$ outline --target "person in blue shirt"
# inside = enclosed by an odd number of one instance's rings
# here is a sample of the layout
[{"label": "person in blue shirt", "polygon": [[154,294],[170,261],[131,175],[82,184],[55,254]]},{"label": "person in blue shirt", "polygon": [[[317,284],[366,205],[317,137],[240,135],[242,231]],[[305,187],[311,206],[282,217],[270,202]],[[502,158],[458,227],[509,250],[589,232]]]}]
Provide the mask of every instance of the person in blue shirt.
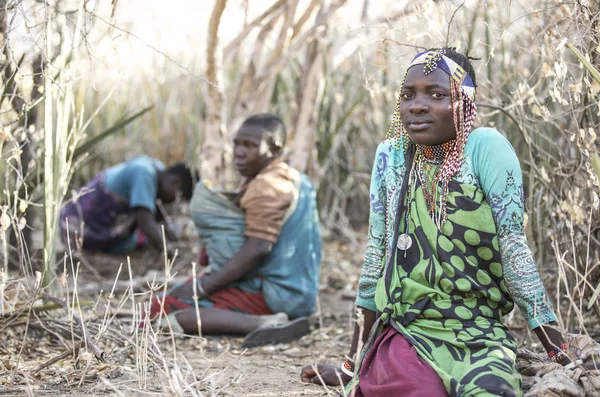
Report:
[{"label": "person in blue shirt", "polygon": [[111,167],[101,172],[90,182],[76,193],[61,211],[59,226],[63,242],[74,247],[111,253],[126,253],[146,244],[159,251],[166,249],[171,252],[170,242],[175,241],[176,237],[168,224],[164,223],[167,245],[163,244],[163,232],[159,221],[161,213],[157,211],[157,199],[164,203],[171,203],[179,196],[184,200],[189,201],[192,195],[193,185],[198,178],[184,163],[177,163],[167,168],[158,160],[144,155]]}]

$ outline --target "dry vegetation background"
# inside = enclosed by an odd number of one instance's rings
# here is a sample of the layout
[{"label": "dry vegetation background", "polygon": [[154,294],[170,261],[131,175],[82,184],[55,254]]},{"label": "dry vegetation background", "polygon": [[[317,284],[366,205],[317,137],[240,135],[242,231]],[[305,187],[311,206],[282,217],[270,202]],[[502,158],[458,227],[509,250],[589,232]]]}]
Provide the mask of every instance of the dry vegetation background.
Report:
[{"label": "dry vegetation background", "polygon": [[[595,80],[568,45],[580,51],[591,67],[600,68],[600,3],[596,1],[521,0],[517,1],[279,0],[171,1],[168,6],[158,0],[1,0],[0,101],[0,167],[2,251],[0,278],[0,333],[8,329],[2,318],[15,318],[16,308],[31,315],[31,309],[16,302],[35,302],[40,296],[15,287],[35,278],[34,270],[46,269],[44,283],[57,298],[64,291],[51,271],[55,262],[55,220],[62,201],[98,171],[136,154],[146,153],[168,163],[186,159],[214,184],[232,188],[237,181],[231,169],[231,139],[240,123],[250,114],[267,111],[279,114],[290,128],[285,157],[297,168],[309,174],[317,187],[322,224],[327,236],[356,246],[367,219],[370,170],[376,147],[388,129],[403,68],[419,49],[448,44],[477,57],[479,123],[496,127],[509,138],[518,153],[524,173],[529,242],[546,285],[555,300],[561,323],[571,332],[600,337],[600,246],[598,129],[600,80]],[[172,392],[194,392],[177,354],[168,363],[152,336],[128,341],[163,368]],[[62,301],[75,325],[83,314],[74,317],[74,294]],[[142,389],[147,378],[142,362],[135,362]],[[116,330],[96,324],[95,332],[108,336]],[[106,304],[106,314],[121,306]],[[126,296],[134,307],[132,286]]]}]

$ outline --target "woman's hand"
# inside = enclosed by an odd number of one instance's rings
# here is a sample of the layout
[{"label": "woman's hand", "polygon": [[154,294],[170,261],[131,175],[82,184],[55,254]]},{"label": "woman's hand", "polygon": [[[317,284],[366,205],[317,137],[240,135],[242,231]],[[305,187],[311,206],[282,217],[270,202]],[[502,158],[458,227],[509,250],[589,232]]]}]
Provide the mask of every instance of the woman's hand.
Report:
[{"label": "woman's hand", "polygon": [[176,242],[180,241],[182,233],[182,227],[179,225],[174,223],[170,223],[164,222],[165,223],[160,224],[164,226],[165,234],[167,240],[172,242]]},{"label": "woman's hand", "polygon": [[324,384],[330,386],[338,386],[342,384],[344,385],[350,382],[351,378],[342,372],[339,367],[331,365],[315,364],[317,365],[309,365],[304,367],[301,372],[301,379],[303,383]]},{"label": "woman's hand", "polygon": [[[177,299],[194,299],[194,282],[201,283],[201,280],[197,279],[185,284],[181,285],[173,290],[170,294],[173,297]],[[201,291],[196,283],[196,288],[197,299],[201,299],[206,297],[206,294]]]}]

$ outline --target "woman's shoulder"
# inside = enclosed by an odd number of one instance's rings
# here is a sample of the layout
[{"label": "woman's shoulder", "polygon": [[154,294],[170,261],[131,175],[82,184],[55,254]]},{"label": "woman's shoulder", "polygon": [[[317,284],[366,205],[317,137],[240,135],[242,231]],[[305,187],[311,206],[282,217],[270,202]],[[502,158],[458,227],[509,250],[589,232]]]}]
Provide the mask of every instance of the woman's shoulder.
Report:
[{"label": "woman's shoulder", "polygon": [[276,196],[289,193],[295,189],[295,181],[300,178],[299,172],[281,160],[276,160],[265,168],[248,183],[246,192],[253,192],[254,195],[267,196]]},{"label": "woman's shoulder", "polygon": [[467,143],[474,141],[486,141],[507,140],[505,136],[493,127],[478,127],[470,133],[468,138]]},{"label": "woman's shoulder", "polygon": [[125,163],[129,168],[141,171],[146,171],[152,173],[156,173],[157,170],[163,170],[167,167],[159,160],[146,155],[141,155]]},{"label": "woman's shoulder", "polygon": [[375,157],[376,161],[380,159],[385,158],[387,163],[400,164],[404,163],[404,152],[402,148],[402,142],[398,142],[396,138],[388,138],[378,144]]},{"label": "woman's shoulder", "polygon": [[497,153],[505,150],[515,151],[509,141],[504,135],[494,128],[490,127],[478,127],[470,133],[466,143],[467,151],[472,154],[476,152],[488,152],[492,151]]}]

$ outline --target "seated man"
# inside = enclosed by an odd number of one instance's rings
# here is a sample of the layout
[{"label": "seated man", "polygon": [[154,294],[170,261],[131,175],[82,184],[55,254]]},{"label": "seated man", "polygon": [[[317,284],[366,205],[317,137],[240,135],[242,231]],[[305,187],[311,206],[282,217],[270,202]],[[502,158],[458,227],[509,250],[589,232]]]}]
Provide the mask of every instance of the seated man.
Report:
[{"label": "seated man", "polygon": [[[83,188],[73,196],[72,200],[65,205],[61,212],[59,224],[62,239],[65,245],[70,238],[70,244],[88,250],[96,250],[111,253],[124,253],[129,252],[146,243],[160,252],[163,248],[163,235],[158,219],[162,215],[157,213],[157,198],[164,203],[173,202],[180,194],[184,200],[190,200],[195,180],[189,168],[184,163],[177,163],[166,169],[160,161],[146,156],[140,156],[129,161],[112,166],[99,174]],[[176,236],[165,222],[165,229],[167,240],[167,250],[171,251],[168,241],[175,241]]]},{"label": "seated man", "polygon": [[[307,316],[314,312],[319,283],[321,244],[315,191],[307,176],[291,168],[280,159],[286,135],[285,124],[276,116],[263,114],[253,116],[244,121],[234,139],[234,165],[245,179],[240,192],[230,197],[209,190],[203,182],[197,184],[191,204],[190,211],[208,257],[210,273],[196,280],[199,308],[202,334],[249,334],[243,344],[248,347],[271,343],[283,343],[297,338],[308,332]],[[169,322],[173,330],[190,334],[199,333],[193,297],[194,287],[191,280],[173,288],[164,296],[157,296],[152,303],[151,318],[155,318],[162,310],[168,314],[161,323]]]}]

